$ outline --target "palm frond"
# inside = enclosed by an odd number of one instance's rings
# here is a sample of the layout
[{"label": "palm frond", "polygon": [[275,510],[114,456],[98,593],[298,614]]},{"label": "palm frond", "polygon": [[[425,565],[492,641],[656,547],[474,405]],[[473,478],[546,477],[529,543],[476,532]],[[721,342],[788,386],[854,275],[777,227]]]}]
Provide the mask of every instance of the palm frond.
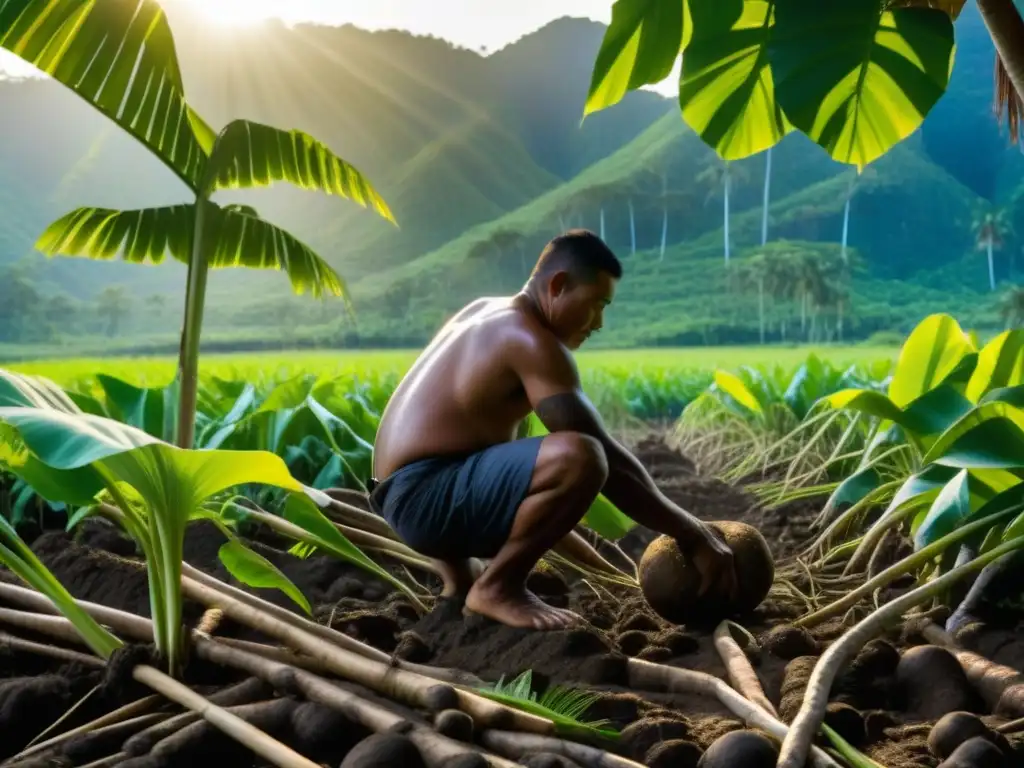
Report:
[{"label": "palm frond", "polygon": [[[195,216],[194,204],[121,211],[97,208],[79,208],[67,214],[50,225],[38,239],[35,247],[48,256],[84,257],[97,260],[110,260],[120,255],[125,262],[140,264],[160,264],[167,254],[185,264],[189,263]],[[258,217],[251,207],[239,205],[219,206],[207,201],[207,253],[210,268],[244,267],[258,269],[274,269],[286,272],[296,293],[309,293],[318,298],[326,294],[342,297],[350,309],[350,300],[345,283],[333,269],[309,247],[284,230]]]},{"label": "palm frond", "polygon": [[57,80],[141,142],[180,177],[191,189],[196,189],[215,137],[213,131],[187,104],[170,26],[160,5],[153,0],[0,0],[0,45]]},{"label": "palm frond", "polygon": [[369,182],[357,169],[336,155],[322,142],[299,130],[287,131],[252,121],[240,119],[229,123],[218,136],[211,158],[211,193],[215,190],[267,186],[276,181],[284,181],[305,189],[316,190],[350,199],[365,207],[369,206],[394,224],[395,218],[386,203]]},{"label": "palm frond", "polygon": [[1019,141],[1021,119],[1024,108],[1021,97],[1017,92],[1001,58],[997,52],[994,56],[994,75],[995,83],[994,110],[997,120],[1001,123],[1005,115],[1007,126],[1011,142],[1015,143]]}]

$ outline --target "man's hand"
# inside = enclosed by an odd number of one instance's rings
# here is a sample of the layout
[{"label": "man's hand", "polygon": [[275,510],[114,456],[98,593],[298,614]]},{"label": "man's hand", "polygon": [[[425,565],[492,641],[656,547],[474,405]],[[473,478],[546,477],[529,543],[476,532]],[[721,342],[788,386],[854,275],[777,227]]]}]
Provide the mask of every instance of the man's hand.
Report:
[{"label": "man's hand", "polygon": [[692,537],[687,542],[681,542],[684,552],[688,554],[690,559],[701,575],[701,582],[697,596],[704,597],[712,588],[718,595],[733,601],[736,597],[737,585],[733,552],[713,528],[698,520],[698,525]]}]

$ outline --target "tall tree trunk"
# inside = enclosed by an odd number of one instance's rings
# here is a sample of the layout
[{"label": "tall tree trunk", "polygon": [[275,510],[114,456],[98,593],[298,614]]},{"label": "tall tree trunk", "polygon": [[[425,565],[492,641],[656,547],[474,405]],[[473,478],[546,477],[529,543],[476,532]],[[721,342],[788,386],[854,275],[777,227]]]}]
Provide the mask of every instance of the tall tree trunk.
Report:
[{"label": "tall tree trunk", "polygon": [[630,228],[631,244],[631,255],[635,255],[636,251],[636,239],[635,214],[632,199],[628,200]]},{"label": "tall tree trunk", "polygon": [[761,235],[761,245],[763,246],[767,243],[768,225],[768,217],[770,194],[770,187],[772,160],[772,148],[768,148],[766,155],[766,164],[763,197],[763,205]]},{"label": "tall tree trunk", "polygon": [[807,313],[808,295],[806,291],[801,292],[801,303],[800,307],[801,313],[801,333],[805,333],[807,329]]},{"label": "tall tree trunk", "polygon": [[851,179],[848,189],[844,210],[841,246],[841,258],[845,264],[847,261],[847,249],[849,225],[850,208],[854,185],[855,181],[855,177]]},{"label": "tall tree trunk", "polygon": [[726,163],[724,179],[724,256],[726,265],[728,267],[730,256],[729,219],[729,196],[730,186],[729,167]]},{"label": "tall tree trunk", "polygon": [[660,256],[659,260],[663,260],[664,258],[667,243],[668,223],[668,216],[667,203],[663,209],[663,221],[661,239]]},{"label": "tall tree trunk", "polygon": [[991,234],[987,237],[986,247],[987,245],[988,272],[989,270],[990,287],[991,291],[995,291],[996,287],[994,273],[993,248],[993,238]]},{"label": "tall tree trunk", "polygon": [[844,306],[844,300],[839,298],[837,308],[837,320],[836,324],[837,338],[838,342],[842,344],[843,338]]},{"label": "tall tree trunk", "polygon": [[1024,21],[1015,6],[1013,0],[977,0],[977,6],[1008,76],[1019,96],[1024,98]]},{"label": "tall tree trunk", "polygon": [[605,210],[603,206],[600,209],[600,237],[603,241],[605,238]]}]

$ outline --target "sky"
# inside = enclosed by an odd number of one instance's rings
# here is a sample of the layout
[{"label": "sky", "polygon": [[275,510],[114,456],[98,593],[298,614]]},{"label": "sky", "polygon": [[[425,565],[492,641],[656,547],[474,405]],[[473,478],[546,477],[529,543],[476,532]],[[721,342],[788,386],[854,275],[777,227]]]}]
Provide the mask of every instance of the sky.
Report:
[{"label": "sky", "polygon": [[[485,45],[488,51],[499,49],[551,21],[562,16],[586,17],[605,23],[610,23],[612,0],[184,0],[203,10],[214,24],[223,25],[227,34],[231,27],[275,16],[286,22],[311,21],[330,24],[351,23],[367,29],[401,28],[416,34],[432,35],[446,39],[457,45],[476,50]],[[5,50],[0,50],[0,72],[17,75],[26,75],[36,71]],[[675,77],[671,77],[655,89],[670,95],[676,93]]]}]

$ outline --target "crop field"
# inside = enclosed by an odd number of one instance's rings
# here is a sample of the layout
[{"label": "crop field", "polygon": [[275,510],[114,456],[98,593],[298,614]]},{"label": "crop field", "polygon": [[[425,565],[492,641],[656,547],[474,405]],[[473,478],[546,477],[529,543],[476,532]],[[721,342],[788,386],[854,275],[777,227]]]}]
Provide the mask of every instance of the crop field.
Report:
[{"label": "crop field", "polygon": [[[175,710],[146,708],[145,722],[127,714],[113,753],[101,719],[90,736],[45,735],[40,732],[100,680],[97,654],[149,653],[146,669],[215,679],[213,702],[242,713],[309,759],[357,755],[377,723],[427,713],[418,753],[466,756],[466,737],[442,722],[445,710],[463,710],[479,733],[472,745],[513,759],[546,750],[582,765],[687,765],[738,740],[745,724],[776,740],[800,723],[808,691],[823,690],[827,707],[812,753],[815,764],[904,768],[936,764],[928,736],[951,726],[929,692],[939,664],[964,670],[948,684],[957,709],[1004,717],[971,725],[1011,745],[1015,718],[1024,715],[1012,685],[981,695],[972,681],[991,667],[1009,677],[1019,650],[1015,609],[970,596],[961,580],[1024,544],[1024,410],[1024,331],[1014,330],[980,343],[947,315],[924,320],[900,348],[686,349],[580,353],[579,362],[587,390],[669,499],[718,528],[740,563],[737,601],[694,599],[668,540],[600,497],[575,532],[541,559],[528,585],[548,603],[574,609],[586,623],[570,630],[535,633],[464,616],[453,601],[439,597],[436,567],[402,541],[366,502],[372,447],[381,412],[413,351],[203,357],[192,451],[173,448],[180,392],[171,359],[91,359],[19,364],[0,373],[0,413],[12,436],[2,483],[4,556],[15,577],[0,579],[3,620],[28,631],[10,635],[9,676],[23,664],[62,681],[59,693],[22,677],[1,684],[39,703],[4,715],[3,755],[66,759],[79,766],[110,756],[129,764],[160,749],[179,758],[195,749],[226,749],[243,764],[254,751],[199,720],[172,737]],[[89,724],[144,694],[137,678],[78,707],[61,731]],[[17,585],[19,579],[46,594],[79,625],[86,650],[40,619],[37,593]],[[245,675],[271,682],[294,664],[304,703],[275,697]],[[975,647],[997,649],[987,661],[958,654],[955,638],[967,627]],[[380,687],[395,663],[407,676],[399,689]],[[433,704],[431,690],[454,684],[455,699]],[[841,669],[818,661],[832,655],[854,660]],[[318,688],[317,680],[349,680],[349,688]],[[322,735],[356,724],[342,743]],[[873,640],[862,647],[849,639],[853,627]],[[296,724],[308,716],[320,733]],[[280,656],[279,643],[300,653]]]}]

